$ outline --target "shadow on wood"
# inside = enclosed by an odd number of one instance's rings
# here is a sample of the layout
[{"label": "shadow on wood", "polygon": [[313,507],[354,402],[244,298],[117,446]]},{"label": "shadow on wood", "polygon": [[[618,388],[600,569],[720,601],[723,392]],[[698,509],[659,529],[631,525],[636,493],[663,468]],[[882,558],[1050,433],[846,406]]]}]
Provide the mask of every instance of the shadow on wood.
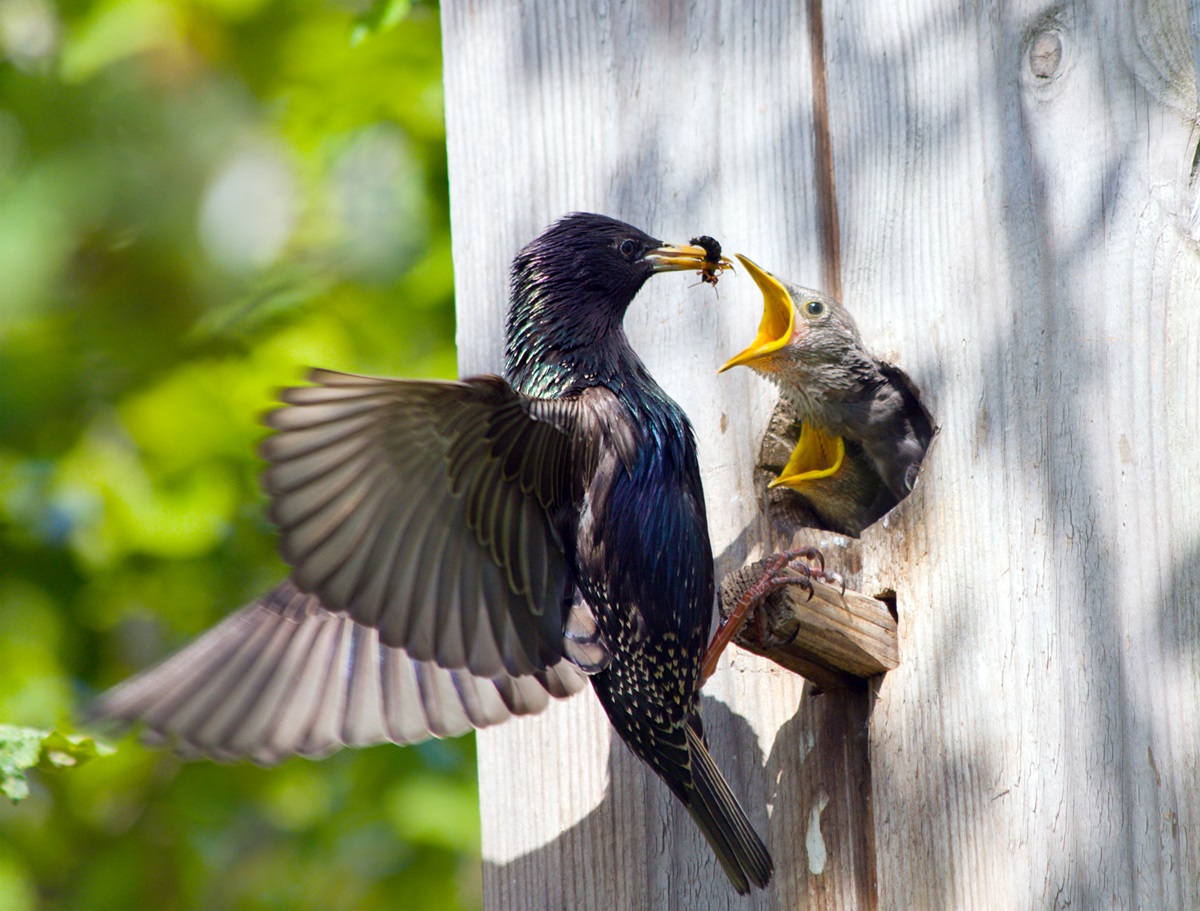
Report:
[{"label": "shadow on wood", "polygon": [[[536,909],[601,909],[655,907],[866,909],[876,908],[871,789],[866,745],[871,696],[864,690],[818,694],[808,686],[794,716],[779,728],[770,755],[764,758],[751,725],[722,702],[704,696],[701,709],[716,760],[731,780],[748,782],[748,789],[738,795],[755,827],[763,835],[777,863],[770,889],[741,898],[733,892],[709,849],[683,809],[651,772],[615,737],[610,744],[606,788],[601,802],[583,819],[540,848],[503,863],[484,861],[484,886],[488,907]],[[647,864],[631,861],[641,853],[668,854],[667,862]],[[640,781],[642,785],[613,791],[612,780]],[[538,793],[536,782],[514,783],[514,787],[528,787],[532,800]],[[663,838],[673,830],[690,843],[670,842]],[[640,881],[648,872],[653,882]],[[803,845],[794,841],[803,832]]]}]

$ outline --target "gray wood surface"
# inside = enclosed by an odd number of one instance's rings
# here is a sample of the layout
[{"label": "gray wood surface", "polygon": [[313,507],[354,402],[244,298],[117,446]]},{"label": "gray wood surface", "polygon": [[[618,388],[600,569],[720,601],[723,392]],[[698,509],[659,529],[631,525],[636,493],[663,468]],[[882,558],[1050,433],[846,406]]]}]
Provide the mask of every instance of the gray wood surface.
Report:
[{"label": "gray wood surface", "polygon": [[[897,623],[884,602],[824,581],[810,580],[804,585],[787,585],[765,596],[736,634],[735,643],[805,677],[823,691],[862,686],[866,681],[895,669],[899,664]],[[719,613],[723,621],[733,614],[748,591],[762,579],[767,558],[727,575],[719,588]]]},{"label": "gray wood surface", "polygon": [[[684,811],[615,740],[591,694],[478,736],[488,908],[1067,908],[1200,908],[1200,267],[1193,168],[1197,103],[1188,2],[995,3],[827,1],[822,16],[843,297],[875,352],[909,371],[941,429],[915,494],[853,546],[831,534],[810,537],[859,592],[896,591],[901,663],[868,698],[805,695],[801,680],[735,648],[706,688],[703,709],[715,756],[773,851],[778,869],[772,891],[738,899]],[[461,367],[465,373],[499,369],[507,264],[514,251],[560,213],[583,208],[620,216],[669,241],[707,232],[779,275],[814,286],[839,273],[821,258],[808,20],[800,3],[443,1],[447,112]],[[776,545],[759,519],[750,477],[776,393],[745,369],[718,376],[715,368],[752,338],[761,308],[751,281],[727,274],[717,290],[668,274],[648,285],[626,320],[635,347],[696,424],[719,575]]]}]

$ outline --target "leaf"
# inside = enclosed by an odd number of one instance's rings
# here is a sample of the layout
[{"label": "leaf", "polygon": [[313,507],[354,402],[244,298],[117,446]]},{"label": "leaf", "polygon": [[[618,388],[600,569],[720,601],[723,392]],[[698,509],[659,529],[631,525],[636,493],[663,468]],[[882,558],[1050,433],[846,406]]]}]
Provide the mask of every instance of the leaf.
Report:
[{"label": "leaf", "polygon": [[69,735],[54,731],[0,724],[0,792],[16,803],[28,796],[29,789],[25,772],[32,767],[46,772],[80,766],[94,758],[112,754],[115,749],[86,735]]},{"label": "leaf", "polygon": [[371,35],[388,31],[407,18],[412,10],[413,0],[374,0],[367,12],[360,16],[351,36],[351,46],[356,46]]},{"label": "leaf", "polygon": [[28,786],[24,771],[36,765],[41,751],[41,742],[47,732],[28,728],[23,728],[7,725],[0,725],[0,791],[15,804],[28,795]]},{"label": "leaf", "polygon": [[110,755],[116,751],[114,747],[102,741],[98,741],[88,735],[76,734],[68,735],[55,731],[49,731],[43,739],[41,755],[39,759],[39,768],[45,770],[80,766],[95,758]]},{"label": "leaf", "polygon": [[454,851],[477,850],[480,840],[480,820],[477,793],[473,782],[464,782],[450,776],[415,774],[391,788],[387,798],[390,821],[397,832],[410,843],[432,845]]}]

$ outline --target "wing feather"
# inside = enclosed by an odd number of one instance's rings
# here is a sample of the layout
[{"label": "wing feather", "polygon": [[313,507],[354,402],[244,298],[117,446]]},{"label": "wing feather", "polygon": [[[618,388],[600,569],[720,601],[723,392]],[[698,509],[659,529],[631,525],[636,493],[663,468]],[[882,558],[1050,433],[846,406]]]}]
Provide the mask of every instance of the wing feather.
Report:
[{"label": "wing feather", "polygon": [[286,390],[281,397],[285,405],[267,417],[276,432],[262,447],[270,466],[264,478],[284,554],[301,589],[319,596],[325,606],[378,629],[384,645],[405,649],[412,658],[464,669],[477,676],[526,675],[553,665],[562,657],[563,608],[561,594],[570,578],[557,523],[580,503],[597,440],[587,437],[597,422],[579,420],[584,410],[576,399],[532,400],[519,394],[497,377],[481,377],[459,382],[388,380],[317,371],[309,376],[317,385]]},{"label": "wing feather", "polygon": [[315,596],[303,594],[289,579],[266,596],[241,609],[167,659],[101,695],[87,710],[91,720],[124,727],[141,722],[149,739],[172,743],[184,755],[203,755],[226,761],[245,758],[268,765],[294,754],[318,757],[345,746],[358,747],[382,742],[413,743],[435,736],[449,736],[543,710],[551,698],[563,698],[583,688],[585,677],[569,663],[561,662],[533,675],[484,677],[412,659],[404,650],[381,645],[378,631],[325,609]]}]

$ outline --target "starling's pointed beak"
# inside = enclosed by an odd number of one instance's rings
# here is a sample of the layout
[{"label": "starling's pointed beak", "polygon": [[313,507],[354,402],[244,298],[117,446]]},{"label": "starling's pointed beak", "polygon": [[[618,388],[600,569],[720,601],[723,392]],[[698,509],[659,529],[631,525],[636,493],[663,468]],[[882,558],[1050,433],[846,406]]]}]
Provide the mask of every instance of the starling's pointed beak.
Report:
[{"label": "starling's pointed beak", "polygon": [[805,422],[802,427],[799,439],[787,464],[776,479],[769,484],[770,489],[778,486],[799,487],[804,483],[835,475],[842,466],[845,455],[845,445],[842,437],[831,437],[825,432]]},{"label": "starling's pointed beak", "polygon": [[651,264],[654,272],[681,271],[696,269],[707,272],[714,270],[720,271],[725,268],[732,268],[732,264],[725,256],[713,259],[705,248],[697,245],[686,245],[664,244],[643,255],[643,259]]},{"label": "starling's pointed beak", "polygon": [[764,297],[764,309],[757,335],[753,343],[722,366],[718,372],[722,372],[734,366],[745,365],[758,358],[778,350],[788,343],[791,338],[794,326],[794,308],[791,296],[784,286],[772,275],[741,254],[735,254],[758,286]]}]

